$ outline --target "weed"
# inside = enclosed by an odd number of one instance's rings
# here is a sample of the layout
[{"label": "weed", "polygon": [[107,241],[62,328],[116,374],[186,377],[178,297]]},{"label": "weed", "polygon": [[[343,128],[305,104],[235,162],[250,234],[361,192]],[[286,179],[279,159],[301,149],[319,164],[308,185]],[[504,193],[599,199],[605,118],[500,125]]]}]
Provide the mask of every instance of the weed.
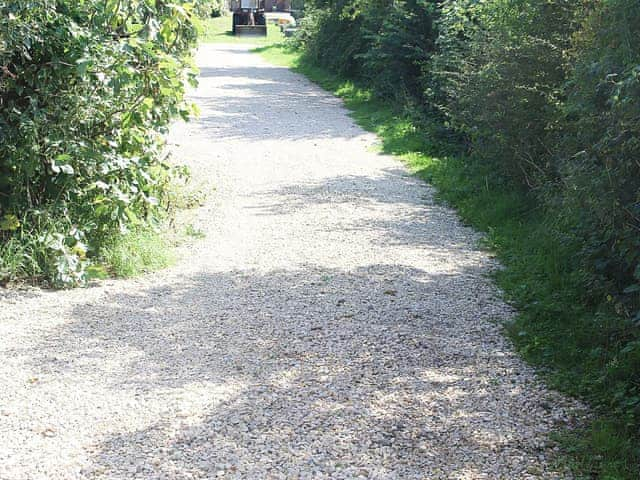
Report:
[{"label": "weed", "polygon": [[125,234],[114,237],[100,253],[99,258],[102,264],[114,275],[127,278],[162,269],[170,265],[174,260],[172,246],[160,232],[151,228],[133,230]]}]

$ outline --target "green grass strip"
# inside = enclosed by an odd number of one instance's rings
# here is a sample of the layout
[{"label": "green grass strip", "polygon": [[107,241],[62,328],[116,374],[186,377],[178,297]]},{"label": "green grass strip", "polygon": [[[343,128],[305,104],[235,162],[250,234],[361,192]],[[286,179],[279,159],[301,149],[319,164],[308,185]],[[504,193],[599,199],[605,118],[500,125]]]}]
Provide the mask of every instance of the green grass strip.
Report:
[{"label": "green grass strip", "polygon": [[215,18],[209,18],[205,20],[198,26],[199,34],[199,42],[204,43],[250,44],[260,46],[270,45],[282,41],[284,38],[278,26],[272,24],[268,24],[267,29],[267,36],[235,36],[232,32],[232,18],[230,14]]}]

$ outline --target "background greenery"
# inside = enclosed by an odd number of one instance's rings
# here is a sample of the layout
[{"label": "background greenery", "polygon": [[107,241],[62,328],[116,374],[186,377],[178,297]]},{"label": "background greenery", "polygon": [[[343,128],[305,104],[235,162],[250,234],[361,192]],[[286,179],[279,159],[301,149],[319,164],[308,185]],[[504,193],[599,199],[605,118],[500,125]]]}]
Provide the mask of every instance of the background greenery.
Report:
[{"label": "background greenery", "polygon": [[566,448],[586,478],[636,479],[640,471],[640,161],[640,42],[640,4],[633,0],[374,0],[314,0],[306,14],[301,31],[290,45],[261,48],[261,53],[273,61],[290,64],[344,98],[361,124],[381,135],[385,151],[404,156],[418,173],[438,186],[441,198],[456,206],[466,221],[487,232],[486,243],[497,252],[507,268],[496,275],[508,298],[522,313],[508,329],[514,342],[526,358],[540,366],[554,386],[587,399],[599,415],[589,428],[564,437]]}]

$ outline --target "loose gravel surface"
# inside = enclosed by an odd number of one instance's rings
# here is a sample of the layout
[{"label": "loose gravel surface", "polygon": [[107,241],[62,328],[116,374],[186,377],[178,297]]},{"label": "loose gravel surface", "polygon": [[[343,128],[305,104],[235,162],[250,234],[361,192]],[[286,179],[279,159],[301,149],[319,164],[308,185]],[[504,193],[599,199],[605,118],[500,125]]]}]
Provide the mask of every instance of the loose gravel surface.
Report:
[{"label": "loose gravel surface", "polygon": [[376,138],[355,126],[340,101],[287,69],[267,65],[244,46],[212,45],[200,49],[201,85],[192,95],[203,111],[198,122],[176,125],[170,137],[175,157],[190,165],[198,181],[217,187],[194,221],[208,236],[183,251],[183,260],[171,269],[131,281],[109,281],[76,291],[5,291],[0,294],[0,480],[55,479],[500,479],[571,478],[556,467],[549,432],[577,419],[576,405],[546,389],[505,340],[499,326],[513,314],[485,274],[497,265],[476,247],[479,236],[461,224],[452,211],[433,202],[431,188],[409,175],[398,160],[375,152]]}]

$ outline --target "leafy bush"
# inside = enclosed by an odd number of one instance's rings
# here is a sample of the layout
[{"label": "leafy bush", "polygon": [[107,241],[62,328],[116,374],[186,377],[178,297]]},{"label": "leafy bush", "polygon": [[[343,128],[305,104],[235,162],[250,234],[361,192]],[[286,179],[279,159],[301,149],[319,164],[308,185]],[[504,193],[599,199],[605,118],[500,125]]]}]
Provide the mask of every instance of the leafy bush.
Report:
[{"label": "leafy bush", "polygon": [[510,181],[536,188],[553,177],[557,168],[553,145],[560,132],[560,122],[566,61],[565,57],[575,25],[574,18],[578,2],[571,0],[553,0],[542,2],[535,0],[493,0],[485,2],[463,0],[445,2],[439,22],[438,52],[425,70],[425,83],[430,86],[430,99],[445,115],[451,126],[465,134],[475,155],[494,165],[496,175],[505,177]]},{"label": "leafy bush", "polygon": [[[640,326],[640,162],[640,44],[635,40],[640,34],[640,4],[632,0],[611,0],[589,10],[582,29],[576,36],[572,55],[574,60],[564,109],[571,134],[570,142],[558,144],[558,150],[563,153],[560,186],[553,193],[567,220],[574,226],[576,234],[583,240],[582,261],[584,268],[591,273],[589,288],[602,298],[608,296],[618,313]],[[640,390],[640,378],[636,386]]]},{"label": "leafy bush", "polygon": [[199,16],[204,18],[209,17],[217,18],[223,15],[227,12],[227,8],[228,2],[224,0],[200,0],[195,6],[196,12]]},{"label": "leafy bush", "polygon": [[[57,285],[72,285],[82,281],[87,258],[96,255],[106,240],[133,225],[141,225],[159,214],[165,176],[170,175],[170,167],[161,160],[162,134],[174,116],[188,117],[191,108],[184,102],[185,80],[195,78],[188,53],[196,38],[191,4],[136,1],[122,2],[89,0],[80,2],[45,0],[17,0],[0,5],[0,216],[0,242],[15,255],[20,255],[20,249],[6,247],[16,244],[16,239],[35,238],[40,245],[36,258],[25,251],[22,259],[4,263],[3,279],[19,275],[23,264],[37,276],[47,277]],[[57,219],[44,225],[38,218]]]},{"label": "leafy bush", "polygon": [[363,17],[352,9],[348,10],[331,9],[309,11],[302,21],[301,30],[296,40],[303,46],[306,56],[314,63],[346,76],[355,77],[362,71],[362,60],[358,57],[367,51],[368,41],[362,33]]},{"label": "leafy bush", "polygon": [[423,87],[421,79],[421,72],[424,64],[430,57],[433,52],[436,37],[434,21],[438,11],[436,2],[424,0],[408,0],[404,2],[394,2],[378,14],[378,20],[373,26],[378,28],[366,32],[366,37],[370,43],[366,52],[361,55],[368,82],[380,97],[394,98],[410,103],[423,102]]},{"label": "leafy bush", "polygon": [[334,72],[372,85],[374,93],[383,97],[396,97],[404,99],[422,98],[422,89],[419,76],[422,64],[429,56],[433,49],[435,37],[433,21],[437,11],[438,0],[368,0],[345,0],[331,4],[329,9],[327,2],[315,1],[317,8],[304,18],[298,40],[309,60]]}]

